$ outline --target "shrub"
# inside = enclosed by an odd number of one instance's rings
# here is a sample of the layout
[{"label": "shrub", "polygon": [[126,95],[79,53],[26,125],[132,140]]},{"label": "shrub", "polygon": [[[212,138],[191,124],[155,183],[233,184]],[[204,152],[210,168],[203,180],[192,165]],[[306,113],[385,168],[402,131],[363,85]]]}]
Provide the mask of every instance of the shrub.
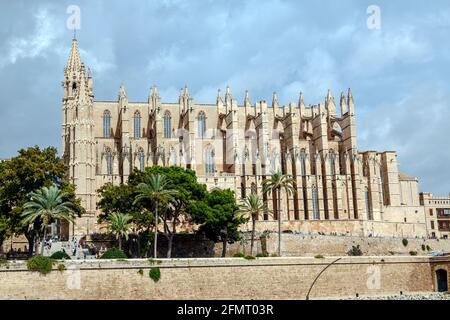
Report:
[{"label": "shrub", "polygon": [[255,257],[250,255],[246,255],[245,257],[244,255],[244,259],[248,260],[252,260],[257,259]]},{"label": "shrub", "polygon": [[27,266],[28,270],[33,271],[39,272],[42,274],[46,274],[50,272],[51,272],[53,264],[53,260],[48,257],[37,255],[27,260]]},{"label": "shrub", "polygon": [[158,282],[160,280],[161,274],[160,269],[157,267],[153,268],[151,268],[149,272],[149,276],[154,282]]},{"label": "shrub", "polygon": [[116,248],[111,248],[109,249],[103,253],[103,255],[99,258],[102,259],[127,259],[127,257],[125,253],[123,251]]},{"label": "shrub", "polygon": [[272,257],[277,257],[279,256],[275,253],[273,253],[269,256]]},{"label": "shrub", "polygon": [[237,253],[236,253],[232,256],[235,257],[244,258],[245,256],[246,255],[240,252]]},{"label": "shrub", "polygon": [[58,270],[62,272],[62,271],[66,270],[66,268],[64,264],[59,264],[57,268],[58,268]]},{"label": "shrub", "polygon": [[319,254],[320,255],[315,255],[314,258],[319,259],[324,259],[324,256]]},{"label": "shrub", "polygon": [[148,261],[150,265],[160,264],[163,262],[160,260],[156,260],[152,258],[150,259],[148,259]]},{"label": "shrub", "polygon": [[258,253],[256,256],[257,258],[262,257],[269,257],[269,253],[268,252],[264,252],[262,253]]},{"label": "shrub", "polygon": [[141,275],[142,276],[143,276],[143,272],[144,274],[143,269],[139,269],[137,273]]},{"label": "shrub", "polygon": [[8,264],[8,261],[5,259],[0,259],[0,267]]},{"label": "shrub", "polygon": [[431,251],[431,247],[428,245],[426,245],[426,249],[427,251]]},{"label": "shrub", "polygon": [[411,251],[408,253],[412,256],[416,256],[417,254],[417,252],[415,251]]},{"label": "shrub", "polygon": [[426,249],[426,247],[423,243],[421,246],[422,251],[425,251]]},{"label": "shrub", "polygon": [[353,247],[346,253],[350,256],[361,256],[363,255],[362,250],[361,250],[359,245],[355,246],[351,246]]},{"label": "shrub", "polygon": [[408,240],[405,238],[402,239],[402,244],[406,247],[408,244]]},{"label": "shrub", "polygon": [[72,259],[70,257],[67,253],[60,251],[58,251],[54,253],[50,256],[51,259],[58,260],[66,259],[68,260]]}]

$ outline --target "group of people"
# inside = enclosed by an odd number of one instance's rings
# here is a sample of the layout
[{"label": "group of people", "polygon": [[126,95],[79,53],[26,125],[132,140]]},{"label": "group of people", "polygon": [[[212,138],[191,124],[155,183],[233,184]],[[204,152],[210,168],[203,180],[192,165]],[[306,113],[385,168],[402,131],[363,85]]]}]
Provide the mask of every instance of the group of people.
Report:
[{"label": "group of people", "polygon": [[47,240],[44,240],[44,248],[49,249],[47,250],[51,250],[51,249],[53,242],[55,242],[59,241],[59,239],[58,235],[56,235],[52,237]]},{"label": "group of people", "polygon": [[104,252],[108,249],[106,247],[103,243],[99,250],[95,245],[91,243],[91,244],[87,245],[84,237],[79,240],[78,240],[74,237],[73,237],[71,242],[71,246],[72,256],[77,256],[77,252],[82,252],[84,259],[89,255],[98,257]]}]

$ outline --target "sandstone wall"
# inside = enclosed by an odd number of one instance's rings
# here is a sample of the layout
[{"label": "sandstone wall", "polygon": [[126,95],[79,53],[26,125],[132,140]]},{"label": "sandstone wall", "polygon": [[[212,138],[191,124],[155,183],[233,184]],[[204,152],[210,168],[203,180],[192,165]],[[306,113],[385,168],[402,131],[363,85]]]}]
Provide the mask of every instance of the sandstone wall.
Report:
[{"label": "sandstone wall", "polygon": [[[346,255],[349,250],[354,246],[359,245],[364,255],[372,255],[376,256],[389,255],[409,255],[411,251],[416,251],[418,255],[428,255],[428,250],[422,251],[422,245],[430,247],[431,251],[441,251],[450,253],[450,240],[436,239],[408,239],[408,245],[404,247],[401,237],[393,238],[384,238],[362,237],[338,236],[304,235],[296,234],[282,234],[282,245],[281,247],[283,256],[314,256],[319,254],[327,256],[337,256]],[[250,235],[246,233],[244,241],[230,245],[228,251],[228,255],[231,256],[237,252],[250,253]],[[269,233],[263,241],[266,245],[267,252],[272,253],[276,253],[278,249],[278,233]],[[255,247],[254,255],[262,252],[261,239],[258,236]],[[217,243],[215,249],[216,255],[220,254],[221,245]]]},{"label": "sandstone wall", "polygon": [[[304,299],[317,275],[336,258],[315,259],[311,258],[263,258],[255,260],[247,260],[240,258],[233,258],[215,259],[184,259],[162,260],[160,264],[150,265],[147,260],[97,261],[76,261],[66,262],[67,271],[54,270],[46,276],[27,271],[24,262],[11,262],[8,266],[0,266],[0,298],[5,299],[197,299]],[[425,292],[434,291],[433,262],[424,257],[344,257],[326,270],[317,281],[310,293],[310,298],[329,297],[343,297],[400,293]],[[148,277],[149,268],[159,266],[161,273],[161,279],[157,283]],[[439,258],[440,266],[449,266],[450,259]],[[138,272],[143,269],[143,276]]]}]

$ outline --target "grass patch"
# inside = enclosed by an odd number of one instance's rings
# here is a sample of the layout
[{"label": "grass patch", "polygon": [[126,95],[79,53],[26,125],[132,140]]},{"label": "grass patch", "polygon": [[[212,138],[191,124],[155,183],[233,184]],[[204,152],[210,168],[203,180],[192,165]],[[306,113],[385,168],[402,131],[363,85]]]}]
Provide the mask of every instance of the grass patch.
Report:
[{"label": "grass patch", "polygon": [[421,246],[422,251],[426,251],[426,247],[423,243]]},{"label": "grass patch", "polygon": [[64,264],[59,264],[57,267],[60,272],[62,272],[66,270],[66,268]]},{"label": "grass patch", "polygon": [[142,277],[144,273],[143,270],[144,269],[139,269],[137,273],[141,275]]},{"label": "grass patch", "polygon": [[411,251],[408,253],[412,256],[417,256],[417,251]]},{"label": "grass patch", "polygon": [[56,251],[58,252],[54,252],[50,257],[52,259],[56,260],[60,260],[64,259],[69,260],[71,259],[69,255],[67,253],[60,251]]},{"label": "grass patch", "polygon": [[324,256],[319,254],[320,255],[315,255],[314,258],[317,259],[324,259],[325,257]]},{"label": "grass patch", "polygon": [[156,267],[155,268],[151,268],[149,271],[149,276],[155,283],[159,281],[161,276],[161,273],[160,268]]},{"label": "grass patch", "polygon": [[8,261],[5,259],[0,259],[0,267],[7,265],[8,265]]},{"label": "grass patch", "polygon": [[248,260],[252,260],[257,259],[255,257],[250,255],[247,255],[243,257],[244,259]]},{"label": "grass patch", "polygon": [[45,257],[38,255],[27,260],[27,267],[29,271],[39,272],[39,273],[43,274],[47,274],[51,272],[54,261],[48,257]]},{"label": "grass patch", "polygon": [[102,259],[123,259],[121,260],[127,259],[127,257],[125,253],[117,248],[111,248],[109,249],[103,253],[103,255],[99,258]]},{"label": "grass patch", "polygon": [[240,258],[245,258],[245,254],[240,252],[238,252],[234,254],[233,257]]},{"label": "grass patch", "polygon": [[161,260],[157,260],[152,258],[150,259],[148,259],[148,261],[150,265],[161,264],[162,262]]},{"label": "grass patch", "polygon": [[269,257],[269,253],[265,252],[261,253],[259,253],[255,256],[258,258],[265,257]]}]

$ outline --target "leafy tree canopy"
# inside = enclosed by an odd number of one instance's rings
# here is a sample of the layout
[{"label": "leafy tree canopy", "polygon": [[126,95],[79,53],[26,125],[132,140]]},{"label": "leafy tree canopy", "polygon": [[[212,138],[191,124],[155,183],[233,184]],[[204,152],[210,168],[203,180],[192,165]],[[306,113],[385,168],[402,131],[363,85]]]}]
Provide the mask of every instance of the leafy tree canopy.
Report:
[{"label": "leafy tree canopy", "polygon": [[[43,187],[49,187],[53,185],[57,185],[65,195],[64,201],[68,201],[74,203],[74,211],[78,216],[85,212],[81,205],[80,200],[75,197],[74,187],[65,179],[67,167],[63,163],[62,159],[58,157],[56,148],[50,147],[43,149],[36,146],[25,149],[20,149],[17,156],[0,163],[0,215],[4,221],[8,221],[8,225],[9,233],[16,233],[16,234],[28,232],[28,226],[24,226],[21,222],[20,216],[23,211],[23,206],[29,199],[30,193]],[[40,222],[36,221],[35,230],[39,229]]]},{"label": "leafy tree canopy", "polygon": [[230,189],[225,190],[215,189],[210,192],[207,192],[204,199],[194,202],[189,205],[187,210],[192,217],[194,222],[201,224],[199,231],[205,234],[207,237],[216,242],[221,241],[232,243],[240,239],[238,229],[240,225],[247,222],[248,218],[242,216],[239,212],[239,207],[236,203],[234,194]]}]

